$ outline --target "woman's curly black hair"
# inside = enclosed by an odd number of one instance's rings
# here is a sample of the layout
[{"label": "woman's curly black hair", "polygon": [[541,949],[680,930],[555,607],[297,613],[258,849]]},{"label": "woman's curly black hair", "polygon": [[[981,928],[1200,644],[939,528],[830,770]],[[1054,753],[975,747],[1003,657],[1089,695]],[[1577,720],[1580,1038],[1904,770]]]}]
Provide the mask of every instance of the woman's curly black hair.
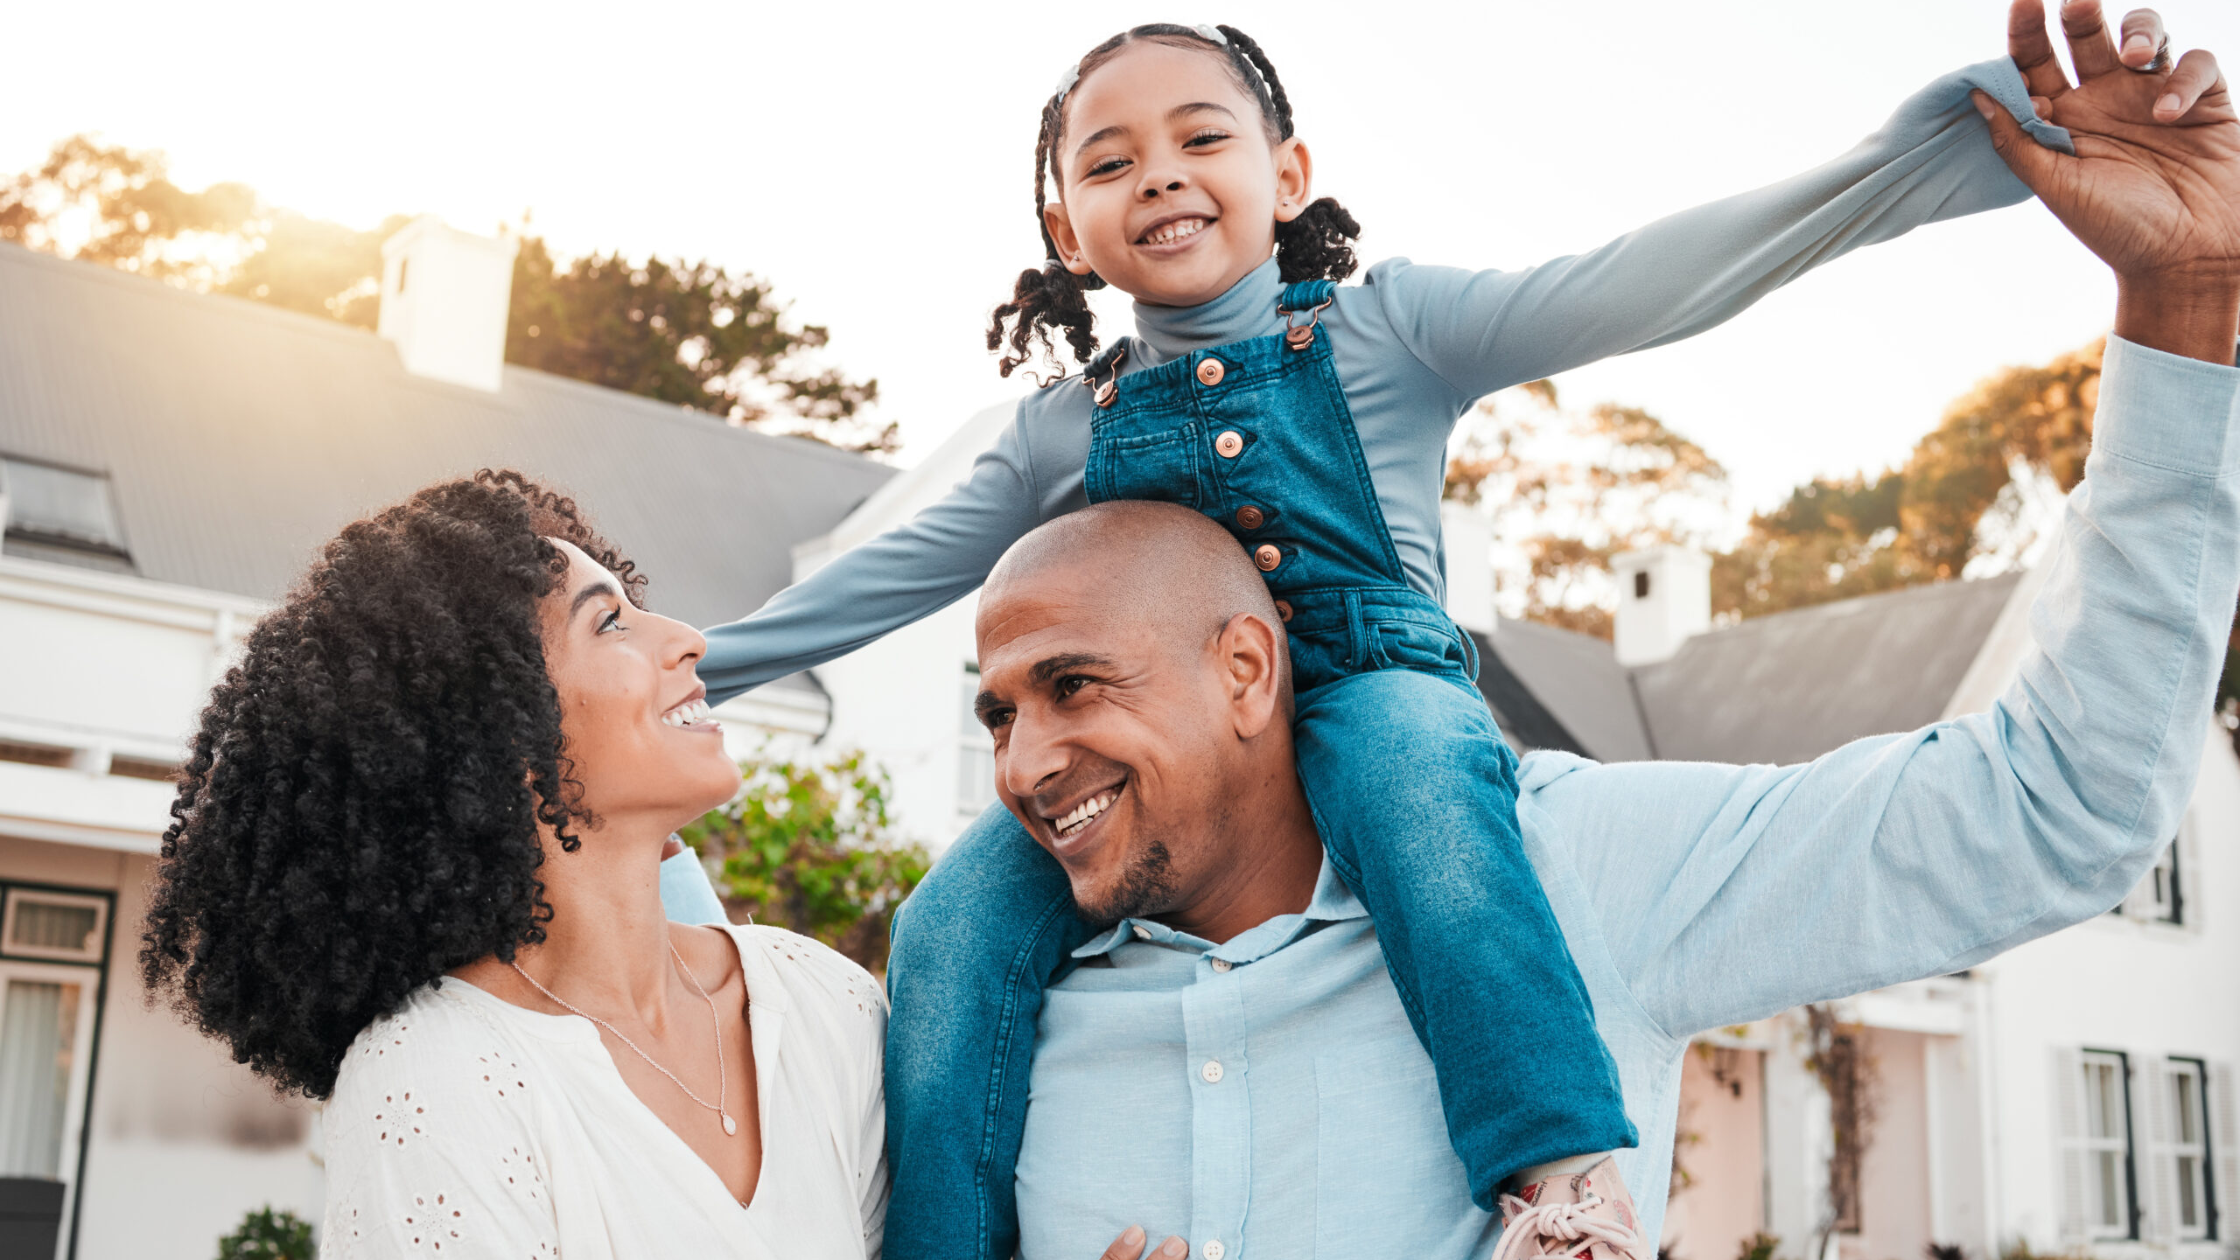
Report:
[{"label": "woman's curly black hair", "polygon": [[563,750],[560,700],[547,674],[538,603],[561,585],[568,559],[549,539],[567,539],[614,573],[636,604],[645,579],[564,498],[514,471],[489,471],[439,484],[341,530],[280,607],[259,621],[202,715],[171,811],[139,958],[145,983],[190,1021],[283,1089],[327,1097],[346,1049],[358,1032],[453,967],[540,941],[552,913],[540,877],[540,822],[572,853],[575,824],[586,822]]},{"label": "woman's curly black hair", "polygon": [[[1054,361],[1058,356],[1051,330],[1060,330],[1078,363],[1087,365],[1099,348],[1085,294],[1107,283],[1098,275],[1077,276],[1065,267],[1044,220],[1047,182],[1062,182],[1058,163],[1065,129],[1064,98],[1054,93],[1043,107],[1035,152],[1034,187],[1035,214],[1047,257],[1042,267],[1020,272],[1012,298],[994,309],[986,337],[988,351],[1010,348],[998,361],[1004,377],[1039,353]],[[1270,60],[1255,40],[1233,26],[1217,26],[1225,42],[1214,41],[1193,27],[1162,23],[1136,26],[1101,43],[1080,59],[1077,68],[1081,79],[1111,60],[1130,42],[1148,41],[1197,50],[1220,57],[1237,84],[1256,101],[1271,145],[1294,136],[1291,103]],[[1276,224],[1276,257],[1285,284],[1316,279],[1344,280],[1358,266],[1353,247],[1361,226],[1334,198],[1323,197],[1310,204],[1293,220]]]}]

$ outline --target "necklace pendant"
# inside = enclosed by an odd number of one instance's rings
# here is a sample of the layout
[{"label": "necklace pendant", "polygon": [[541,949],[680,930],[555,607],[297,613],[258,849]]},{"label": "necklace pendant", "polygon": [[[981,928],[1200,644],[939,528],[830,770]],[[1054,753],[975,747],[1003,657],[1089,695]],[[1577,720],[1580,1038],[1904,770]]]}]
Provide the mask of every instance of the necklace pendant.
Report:
[{"label": "necklace pendant", "polygon": [[719,1112],[724,1130],[727,1136],[735,1136],[737,1132],[737,1121],[727,1113]]}]

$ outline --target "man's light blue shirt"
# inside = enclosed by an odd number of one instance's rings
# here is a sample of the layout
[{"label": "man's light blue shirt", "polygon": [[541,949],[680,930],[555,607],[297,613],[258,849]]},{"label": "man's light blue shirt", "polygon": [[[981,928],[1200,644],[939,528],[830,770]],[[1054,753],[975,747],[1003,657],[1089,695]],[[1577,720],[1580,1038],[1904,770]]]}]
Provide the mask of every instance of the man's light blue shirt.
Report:
[{"label": "man's light blue shirt", "polygon": [[[1791,768],[1653,762],[1603,766],[1561,753],[1525,758],[1518,805],[1524,840],[1589,989],[1643,1143],[1620,1160],[1652,1238],[1664,1214],[1683,1052],[1691,1034],[1813,1002],[1958,969],[2109,908],[2134,884],[2174,830],[2192,789],[2240,580],[2240,373],[2110,340],[2088,479],[2070,499],[2048,580],[2030,615],[2038,646],[1992,711],[1854,744]],[[1430,1062],[1408,1026],[1362,906],[1326,866],[1310,906],[1218,945],[1132,920],[1081,949],[1084,964],[1051,990],[1042,1016],[1017,1187],[1026,1260],[1095,1257],[1129,1222],[1188,1238],[1194,1256],[1231,1260],[1329,1255],[1480,1256],[1492,1248],[1493,1221],[1474,1207],[1445,1131]]]}]

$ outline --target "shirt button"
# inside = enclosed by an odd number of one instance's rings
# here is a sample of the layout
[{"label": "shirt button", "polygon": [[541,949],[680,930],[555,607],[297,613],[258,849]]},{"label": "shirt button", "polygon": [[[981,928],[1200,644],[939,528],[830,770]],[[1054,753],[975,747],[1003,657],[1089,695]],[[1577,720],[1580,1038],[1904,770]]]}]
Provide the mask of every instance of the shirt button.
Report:
[{"label": "shirt button", "polygon": [[1233,964],[1227,960],[1216,958],[1209,961],[1213,971],[1218,974],[1225,974],[1232,970]]},{"label": "shirt button", "polygon": [[1272,544],[1263,544],[1254,550],[1254,560],[1259,570],[1272,572],[1282,563],[1281,549]]},{"label": "shirt button", "polygon": [[1203,385],[1210,387],[1218,385],[1225,377],[1225,367],[1221,361],[1216,358],[1209,357],[1202,360],[1196,369],[1196,376]]},{"label": "shirt button", "polygon": [[1149,928],[1145,925],[1139,923],[1133,926],[1133,934],[1140,940],[1149,940],[1152,934]]},{"label": "shirt button", "polygon": [[1226,1250],[1224,1245],[1219,1239],[1207,1241],[1202,1249],[1204,1260],[1223,1260]]},{"label": "shirt button", "polygon": [[1241,528],[1251,530],[1260,528],[1265,522],[1266,517],[1263,509],[1256,506],[1245,506],[1236,513],[1236,520]]},{"label": "shirt button", "polygon": [[1223,432],[1216,437],[1214,446],[1217,452],[1223,458],[1234,458],[1243,450],[1244,443],[1241,435],[1232,430]]},{"label": "shirt button", "polygon": [[1275,603],[1275,607],[1281,621],[1288,623],[1292,618],[1294,614],[1293,606],[1287,601],[1278,599]]},{"label": "shirt button", "polygon": [[1202,1066],[1200,1074],[1203,1080],[1209,1084],[1217,1084],[1223,1079],[1224,1071],[1222,1064],[1217,1060],[1209,1060]]}]

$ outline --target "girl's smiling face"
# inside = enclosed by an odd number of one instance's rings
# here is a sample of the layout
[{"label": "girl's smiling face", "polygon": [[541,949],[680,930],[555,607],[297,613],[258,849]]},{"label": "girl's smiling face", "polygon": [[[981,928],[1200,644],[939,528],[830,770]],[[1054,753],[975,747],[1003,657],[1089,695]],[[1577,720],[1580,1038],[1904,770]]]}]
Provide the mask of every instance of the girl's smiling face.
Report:
[{"label": "girl's smiling face", "polygon": [[1052,162],[1058,173],[1059,200],[1044,212],[1064,264],[1077,275],[1093,272],[1139,301],[1162,306],[1192,306],[1216,298],[1273,255],[1275,224],[1295,218],[1311,199],[1311,157],[1297,137],[1274,144],[1257,101],[1239,86],[1221,54],[1143,39],[1084,76],[1064,101],[1065,121]]}]

